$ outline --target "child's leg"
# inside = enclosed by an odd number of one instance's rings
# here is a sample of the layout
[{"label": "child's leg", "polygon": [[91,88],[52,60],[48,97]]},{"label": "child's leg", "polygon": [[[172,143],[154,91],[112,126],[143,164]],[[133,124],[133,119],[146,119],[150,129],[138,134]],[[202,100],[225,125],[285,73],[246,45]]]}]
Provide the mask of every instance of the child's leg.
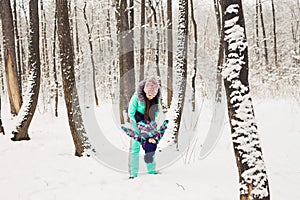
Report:
[{"label": "child's leg", "polygon": [[138,176],[139,166],[139,158],[140,144],[139,142],[133,139],[131,141],[130,158],[130,176],[132,177],[136,177]]},{"label": "child's leg", "polygon": [[156,174],[157,173],[156,170],[156,166],[155,157],[153,154],[153,161],[150,163],[146,163],[148,171],[148,174]]}]

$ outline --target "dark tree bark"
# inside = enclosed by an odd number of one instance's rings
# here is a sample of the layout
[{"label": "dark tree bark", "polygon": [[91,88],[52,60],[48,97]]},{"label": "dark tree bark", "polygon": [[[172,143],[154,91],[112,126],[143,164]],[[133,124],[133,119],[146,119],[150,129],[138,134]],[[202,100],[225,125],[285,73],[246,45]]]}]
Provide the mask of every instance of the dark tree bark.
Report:
[{"label": "dark tree bark", "polygon": [[197,24],[194,15],[194,11],[193,0],[190,0],[191,10],[191,14],[192,22],[194,29],[194,58],[193,56],[194,64],[193,62],[194,68],[194,72],[192,78],[192,111],[195,111],[195,96],[196,88],[195,90],[196,84],[197,66],[197,53],[198,45],[197,28]]},{"label": "dark tree bark", "polygon": [[16,51],[17,60],[16,65],[17,63],[16,69],[17,67],[18,77],[18,83],[20,90],[20,95],[22,98],[22,75],[21,56],[20,43],[20,39],[18,29],[18,24],[17,9],[16,4],[17,6],[16,0],[14,0],[13,3],[14,22],[14,27],[16,43],[16,47],[17,53]]},{"label": "dark tree bark", "polygon": [[11,112],[13,115],[17,115],[20,109],[22,102],[21,92],[19,86],[17,72],[16,56],[15,49],[15,36],[13,22],[13,18],[10,0],[1,0],[0,3],[0,11],[2,23],[3,38],[4,50],[4,54],[5,68],[8,91],[8,93],[10,102]]},{"label": "dark tree bark", "polygon": [[60,51],[61,67],[62,79],[64,91],[65,101],[67,109],[69,125],[75,146],[75,156],[83,156],[86,151],[92,149],[88,139],[84,126],[81,113],[75,79],[74,64],[74,53],[70,31],[70,26],[69,22],[68,9],[67,1],[63,0],[56,0],[57,24],[58,38]]},{"label": "dark tree bark", "polygon": [[140,42],[140,72],[139,79],[141,82],[144,78],[145,58],[145,0],[141,0],[141,25]]},{"label": "dark tree bark", "polygon": [[156,34],[155,43],[156,44],[155,51],[155,61],[158,74],[158,77],[160,77],[159,64],[159,36],[158,25],[157,14],[156,10],[153,5],[152,2],[152,0],[149,0],[149,6],[152,11],[153,15],[152,14],[154,21],[154,25]]},{"label": "dark tree bark", "polygon": [[2,123],[1,112],[2,114],[1,109],[1,92],[0,95],[0,134],[3,133],[1,134],[5,135],[4,129]]},{"label": "dark tree bark", "polygon": [[175,68],[176,80],[176,89],[174,92],[174,96],[176,91],[176,98],[172,99],[171,108],[173,108],[175,111],[177,115],[174,121],[175,125],[173,129],[174,139],[174,140],[177,145],[177,149],[178,147],[178,139],[180,126],[185,98],[186,85],[187,77],[187,44],[188,22],[188,0],[179,0],[179,12],[178,35],[178,42],[176,58],[177,59]]},{"label": "dark tree bark", "polygon": [[13,141],[28,140],[30,139],[28,134],[28,130],[36,109],[39,94],[40,82],[40,67],[39,30],[39,23],[38,4],[38,0],[30,0],[29,5],[30,27],[29,48],[29,73],[28,84],[25,101],[23,103],[21,110],[18,115],[18,119],[16,127],[16,131],[13,131],[14,136],[12,139]]},{"label": "dark tree bark", "polygon": [[172,0],[167,0],[167,47],[168,51],[167,60],[168,71],[167,78],[167,107],[170,107],[173,94],[173,31],[172,12]]},{"label": "dark tree bark", "polygon": [[87,3],[85,0],[84,5],[83,12],[86,26],[87,28],[88,35],[88,39],[90,51],[90,57],[92,65],[93,73],[93,86],[94,94],[96,105],[97,106],[99,105],[97,92],[96,83],[96,72],[94,58],[93,44],[92,37],[92,29],[89,24],[87,19],[86,10]]},{"label": "dark tree bark", "polygon": [[217,103],[220,103],[222,98],[222,79],[221,70],[224,60],[224,45],[223,47],[224,34],[223,34],[221,22],[222,22],[221,15],[220,1],[218,0],[214,0],[215,13],[217,22],[217,26],[219,38],[219,51],[217,67],[217,83],[216,90],[215,99]]},{"label": "dark tree bark", "polygon": [[133,30],[130,30],[129,23],[129,18],[127,4],[127,0],[116,0],[116,7],[117,13],[116,11],[117,25],[117,34],[119,45],[119,76],[120,74],[119,85],[120,90],[119,99],[120,103],[119,107],[120,115],[120,119],[121,123],[125,123],[124,116],[124,111],[125,113],[128,106],[129,101],[135,89],[134,56],[133,47],[134,49],[133,42]]},{"label": "dark tree bark", "polygon": [[252,199],[255,200],[269,200],[270,198],[269,185],[258,133],[251,96],[250,95],[248,77],[248,50],[244,18],[241,0],[223,0],[221,1],[224,38],[225,58],[225,64],[222,72],[226,92],[227,100],[228,113],[232,136],[233,146],[238,170],[240,186],[240,200],[246,200]]},{"label": "dark tree bark", "polygon": [[259,36],[259,4],[258,0],[256,0],[256,6],[255,21],[256,37],[256,50],[257,60],[260,60],[260,51]]},{"label": "dark tree bark", "polygon": [[53,59],[53,71],[55,86],[55,106],[54,110],[55,112],[55,116],[58,117],[58,95],[59,97],[58,90],[58,82],[57,75],[56,58],[56,44],[57,28],[57,12],[55,11],[54,21],[54,25],[53,40],[53,49],[52,53]]},{"label": "dark tree bark", "polygon": [[277,40],[276,25],[276,20],[275,9],[274,0],[271,0],[272,7],[272,11],[273,25],[273,30],[274,46],[274,52],[275,66],[278,66],[278,61],[277,46]]},{"label": "dark tree bark", "polygon": [[267,45],[267,41],[265,28],[264,21],[262,6],[262,4],[261,0],[259,0],[259,8],[261,23],[263,37],[264,51],[265,62],[267,66],[269,65],[268,50]]}]

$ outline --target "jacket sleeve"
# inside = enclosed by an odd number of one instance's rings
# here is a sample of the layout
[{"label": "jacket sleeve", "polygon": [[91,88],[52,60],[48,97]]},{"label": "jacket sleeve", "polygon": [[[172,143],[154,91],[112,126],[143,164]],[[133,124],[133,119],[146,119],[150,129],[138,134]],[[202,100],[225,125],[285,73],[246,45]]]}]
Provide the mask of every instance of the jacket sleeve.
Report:
[{"label": "jacket sleeve", "polygon": [[160,141],[164,134],[166,129],[167,129],[168,123],[170,121],[166,120],[165,120],[160,128],[157,132],[156,137],[158,141]]},{"label": "jacket sleeve", "polygon": [[127,135],[135,140],[138,140],[136,141],[141,142],[141,137],[138,135],[140,134],[138,134],[133,130],[123,126],[121,126],[122,129]]},{"label": "jacket sleeve", "polygon": [[133,123],[136,124],[135,114],[138,106],[138,98],[136,94],[137,93],[134,93],[131,98],[129,103],[128,110],[128,116]]}]

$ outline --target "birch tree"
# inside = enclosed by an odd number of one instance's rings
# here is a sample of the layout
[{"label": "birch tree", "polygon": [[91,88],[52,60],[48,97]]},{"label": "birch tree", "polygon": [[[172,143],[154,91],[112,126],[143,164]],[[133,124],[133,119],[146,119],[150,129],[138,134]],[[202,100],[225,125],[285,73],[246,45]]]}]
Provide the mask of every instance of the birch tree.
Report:
[{"label": "birch tree", "polygon": [[29,5],[29,15],[30,17],[29,22],[30,26],[29,49],[29,63],[28,61],[29,68],[29,72],[28,85],[23,104],[19,113],[18,114],[17,119],[16,130],[13,131],[14,137],[11,139],[15,141],[25,140],[29,140],[30,138],[28,134],[28,130],[34,114],[35,112],[38,100],[40,84],[40,67],[39,30],[39,21],[38,4],[38,0],[30,0]]},{"label": "birch tree", "polygon": [[240,200],[247,200],[251,199],[255,200],[266,200],[270,199],[269,186],[263,155],[254,114],[254,110],[249,90],[248,73],[248,47],[245,28],[245,23],[243,13],[241,0],[222,0],[222,23],[224,35],[225,61],[222,71],[227,98],[228,114],[230,122],[233,146],[238,170],[240,186]]},{"label": "birch tree", "polygon": [[63,0],[56,0],[57,24],[58,37],[60,53],[61,67],[62,79],[65,99],[65,103],[67,108],[68,120],[71,132],[75,146],[75,156],[82,156],[90,150],[91,148],[86,131],[85,130],[82,118],[78,95],[76,86],[74,68],[74,49],[72,45],[72,41],[70,31],[67,1]]}]

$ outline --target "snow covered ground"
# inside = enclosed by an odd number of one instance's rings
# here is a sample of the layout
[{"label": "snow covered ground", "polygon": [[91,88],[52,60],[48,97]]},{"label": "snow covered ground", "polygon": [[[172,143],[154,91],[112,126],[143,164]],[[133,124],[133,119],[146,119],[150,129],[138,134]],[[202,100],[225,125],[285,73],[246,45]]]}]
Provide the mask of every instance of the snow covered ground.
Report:
[{"label": "snow covered ground", "polygon": [[[128,174],[118,172],[100,164],[94,157],[80,158],[74,156],[74,146],[68,126],[66,115],[62,111],[59,118],[54,118],[52,114],[42,114],[37,111],[30,132],[31,141],[12,142],[9,134],[0,137],[0,199],[13,200],[51,200],[114,199],[141,199],[145,200],[160,199],[175,199],[235,200],[239,199],[238,179],[228,125],[226,121],[223,134],[213,152],[203,160],[197,159],[191,159],[189,163],[184,162],[184,156],[175,163],[161,170],[162,174],[158,175],[141,174],[137,179],[128,180]],[[286,100],[254,100],[254,107],[263,149],[264,156],[267,167],[270,184],[271,196],[272,200],[295,199],[300,199],[299,189],[300,183],[300,147],[299,143],[300,139],[300,104]],[[105,115],[97,115],[106,125],[106,133],[109,133],[109,124],[105,119],[109,120],[109,109],[99,108],[105,110]],[[12,123],[5,111],[2,115],[5,129],[8,133]]]}]

